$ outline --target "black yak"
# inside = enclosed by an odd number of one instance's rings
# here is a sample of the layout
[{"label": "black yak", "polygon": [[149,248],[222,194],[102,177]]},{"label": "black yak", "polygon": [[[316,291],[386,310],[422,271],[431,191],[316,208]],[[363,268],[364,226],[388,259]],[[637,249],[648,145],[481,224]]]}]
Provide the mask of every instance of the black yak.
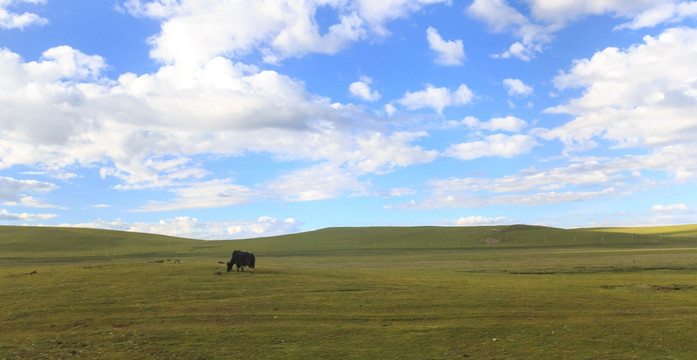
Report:
[{"label": "black yak", "polygon": [[254,273],[255,263],[255,257],[253,253],[251,253],[239,250],[235,250],[232,254],[231,260],[227,264],[227,270],[229,273],[232,269],[233,265],[237,267],[237,271],[240,271],[240,267],[244,273],[244,266],[249,267],[250,273]]}]

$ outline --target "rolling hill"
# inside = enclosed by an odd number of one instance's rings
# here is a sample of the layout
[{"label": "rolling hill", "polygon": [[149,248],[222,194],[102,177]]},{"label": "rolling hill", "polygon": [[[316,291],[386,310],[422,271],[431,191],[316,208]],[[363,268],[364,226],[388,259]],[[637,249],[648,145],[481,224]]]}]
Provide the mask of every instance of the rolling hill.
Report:
[{"label": "rolling hill", "polygon": [[356,227],[330,228],[294,234],[253,239],[206,241],[151,234],[109,230],[53,227],[0,226],[0,259],[68,257],[107,257],[152,256],[156,254],[168,254],[182,256],[194,256],[208,254],[218,254],[224,256],[236,248],[262,253],[282,253],[375,249],[440,249],[497,247],[568,247],[601,246],[629,247],[636,246],[680,246],[692,242],[697,235],[697,225],[687,225],[660,227],[563,229],[539,226],[512,225],[504,226],[448,227]]}]

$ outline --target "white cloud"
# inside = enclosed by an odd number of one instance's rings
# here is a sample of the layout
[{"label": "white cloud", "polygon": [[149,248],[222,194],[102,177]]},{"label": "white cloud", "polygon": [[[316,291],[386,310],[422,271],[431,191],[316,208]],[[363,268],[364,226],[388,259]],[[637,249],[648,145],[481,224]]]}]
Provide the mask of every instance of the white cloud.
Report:
[{"label": "white cloud", "polygon": [[87,55],[68,46],[58,46],[44,51],[39,62],[34,61],[26,63],[23,66],[29,78],[48,83],[61,79],[80,80],[88,79],[95,80],[99,79],[103,70],[107,67],[106,63],[102,57],[97,55]]},{"label": "white cloud", "polygon": [[651,207],[651,211],[646,217],[641,225],[651,224],[652,225],[665,225],[688,224],[693,224],[696,213],[695,209],[691,208],[684,204],[676,203],[677,204],[664,205],[658,204]]},{"label": "white cloud", "polygon": [[579,202],[588,201],[599,198],[606,198],[612,196],[616,196],[618,192],[615,188],[608,188],[595,191],[569,191],[561,192],[553,191],[524,194],[512,194],[489,196],[474,194],[461,193],[457,194],[450,191],[437,192],[435,191],[421,201],[413,201],[409,203],[404,203],[385,206],[386,209],[418,209],[425,210],[451,208],[475,208],[493,206],[535,206],[564,203]]},{"label": "white cloud", "polygon": [[358,180],[354,174],[347,170],[332,164],[319,164],[308,168],[293,171],[278,178],[266,184],[265,188],[281,197],[286,201],[312,201],[333,198],[343,195],[347,193],[354,195],[365,194],[370,184]]},{"label": "white cloud", "polygon": [[438,57],[435,59],[435,63],[441,65],[462,65],[465,59],[465,54],[462,40],[449,40],[447,41],[443,39],[435,28],[429,27],[427,30],[427,39],[429,44],[429,48],[437,53]]},{"label": "white cloud", "polygon": [[217,208],[238,205],[248,202],[252,197],[260,195],[255,190],[242,186],[230,183],[230,180],[222,179],[200,182],[189,186],[177,187],[170,190],[177,196],[172,202],[152,201],[147,204],[133,211],[145,212],[166,211],[188,209]]},{"label": "white cloud", "polygon": [[519,26],[519,27],[526,26],[530,24],[527,18],[517,10],[507,4],[505,0],[476,0],[467,8],[467,12],[472,16],[477,17],[486,22],[490,26],[492,31],[499,32],[505,31],[512,27]]},{"label": "white cloud", "polygon": [[436,88],[428,84],[425,90],[414,92],[408,92],[400,99],[396,101],[410,110],[426,108],[432,108],[440,114],[445,107],[450,106],[457,106],[471,103],[474,95],[470,89],[465,84],[461,84],[454,92],[444,87]]},{"label": "white cloud", "polygon": [[166,2],[147,3],[133,2],[131,8],[136,10],[141,9],[145,15],[166,16],[162,26],[162,32],[150,39],[154,47],[150,55],[166,63],[188,66],[197,66],[214,57],[222,55],[237,56],[243,55],[259,50],[267,62],[274,63],[288,57],[299,56],[312,52],[332,54],[340,50],[349,43],[364,38],[366,31],[361,18],[355,12],[338,2],[326,3],[340,12],[337,22],[331,26],[326,34],[321,34],[314,17],[319,4],[313,1],[288,1],[274,0],[229,2],[225,1],[209,1],[204,3],[192,0],[183,0],[176,3]]},{"label": "white cloud", "polygon": [[270,236],[280,235],[299,232],[302,222],[292,218],[288,218],[284,220],[280,220],[272,217],[263,216],[254,221],[235,221],[227,223],[227,238],[231,238],[236,239],[253,237]]},{"label": "white cloud", "polygon": [[387,103],[384,108],[385,112],[388,116],[393,116],[397,111],[396,107],[391,103]]},{"label": "white cloud", "polygon": [[154,74],[122,74],[116,82],[105,81],[99,76],[104,64],[101,58],[87,55],[67,47],[47,50],[42,61],[25,63],[18,55],[6,50],[0,50],[0,119],[0,169],[20,164],[29,164],[43,168],[45,173],[61,173],[63,168],[77,164],[86,165],[101,164],[101,176],[114,176],[126,182],[116,188],[135,189],[151,187],[170,187],[182,182],[202,179],[210,174],[190,159],[190,155],[205,154],[237,155],[247,151],[269,152],[285,159],[325,160],[338,156],[345,161],[345,155],[336,149],[337,142],[348,148],[355,148],[350,135],[343,133],[353,120],[372,117],[350,106],[331,104],[325,99],[306,92],[303,84],[273,71],[259,71],[255,68],[220,58],[213,59],[196,71],[166,65]]},{"label": "white cloud", "polygon": [[19,180],[7,177],[0,176],[0,200],[8,202],[16,202],[24,200],[34,199],[20,194],[25,193],[41,192],[43,193],[52,191],[58,188],[55,184],[37,181],[35,180]]},{"label": "white cloud", "polygon": [[494,57],[505,58],[515,57],[525,61],[530,61],[535,55],[535,53],[542,51],[543,46],[551,41],[551,34],[560,27],[556,25],[541,26],[530,22],[527,17],[514,8],[508,5],[505,0],[475,0],[467,9],[468,14],[485,22],[493,32],[512,32],[519,40],[512,44],[507,51],[506,51]]},{"label": "white cloud", "polygon": [[468,217],[461,217],[455,220],[451,220],[445,219],[442,223],[446,225],[463,226],[473,226],[494,225],[498,225],[511,223],[514,221],[509,219],[505,216],[496,217],[494,218],[490,217],[476,216],[470,216]]},{"label": "white cloud", "polygon": [[659,213],[677,213],[684,212],[688,210],[687,206],[683,204],[679,204],[663,205],[658,204],[653,206],[652,205],[651,211]]},{"label": "white cloud", "polygon": [[[422,200],[417,202],[392,205],[389,208],[412,208],[425,209],[448,208],[472,208],[498,205],[531,206],[560,203],[587,201],[603,197],[624,197],[656,185],[641,175],[640,170],[667,171],[671,160],[681,160],[668,156],[656,154],[652,156],[643,156],[600,159],[579,159],[566,166],[547,169],[530,168],[519,171],[517,173],[496,178],[477,177],[434,179],[429,182],[430,189]],[[693,161],[690,169],[697,169],[697,162]]]},{"label": "white cloud", "polygon": [[378,194],[379,196],[388,197],[401,197],[416,194],[417,192],[416,190],[409,188],[394,188],[384,193]]},{"label": "white cloud", "polygon": [[117,10],[125,10],[134,16],[139,16],[150,17],[160,19],[167,18],[173,16],[178,12],[179,0],[156,0],[144,3],[139,0],[126,0],[123,5],[123,8],[117,4]]},{"label": "white cloud", "polygon": [[585,161],[571,164],[565,167],[553,168],[545,170],[534,168],[525,169],[514,174],[492,179],[484,178],[474,178],[435,180],[430,183],[435,189],[450,190],[457,192],[467,192],[474,193],[483,192],[496,194],[507,193],[540,192],[560,190],[576,186],[586,188],[594,186],[606,187],[616,187],[630,180],[631,175],[625,175],[621,173],[632,171],[631,167],[623,168],[619,165],[603,163],[596,161]]},{"label": "white cloud", "polygon": [[264,192],[277,196],[286,201],[310,201],[334,198],[341,196],[364,196],[370,193],[371,184],[358,178],[367,174],[383,174],[391,172],[397,168],[434,161],[438,155],[437,151],[424,149],[410,144],[428,134],[421,132],[399,132],[389,135],[377,132],[358,135],[351,139],[338,138],[328,144],[326,148],[313,148],[312,142],[306,145],[316,152],[327,152],[332,154],[325,157],[329,160],[308,167],[292,171],[262,185],[259,189]]},{"label": "white cloud", "polygon": [[628,1],[620,0],[600,0],[596,1],[576,0],[561,1],[531,0],[525,2],[528,7],[530,15],[526,16],[517,9],[511,6],[504,0],[475,0],[467,9],[468,14],[485,22],[494,33],[509,32],[517,39],[504,53],[493,55],[498,58],[508,58],[515,57],[528,62],[549,43],[553,40],[554,33],[565,27],[571,22],[589,15],[599,15],[610,14],[620,18],[629,18],[629,21],[616,27],[615,30],[628,29],[637,29],[645,27],[651,27],[664,23],[676,23],[689,18],[697,18],[697,1],[657,0]]},{"label": "white cloud", "polygon": [[503,118],[493,118],[486,122],[482,122],[474,117],[469,116],[462,120],[462,123],[472,128],[490,131],[495,131],[499,130],[511,132],[520,132],[528,124],[523,120],[513,116],[507,116]]},{"label": "white cloud", "polygon": [[266,216],[262,216],[255,220],[202,221],[191,217],[183,216],[165,219],[153,223],[140,222],[130,223],[121,220],[109,221],[98,219],[88,223],[74,224],[63,224],[59,226],[69,227],[94,228],[127,231],[162,234],[164,235],[206,240],[215,240],[238,239],[259,237],[280,235],[299,232],[303,222],[290,218],[283,220]]},{"label": "white cloud", "polygon": [[672,177],[675,181],[683,183],[693,181],[697,181],[697,144],[687,144],[666,146],[656,149],[646,155],[628,156],[616,159],[612,162],[612,166],[616,167],[629,169],[635,171],[647,170],[663,172]]},{"label": "white cloud", "polygon": [[64,210],[68,208],[67,207],[48,204],[44,203],[43,200],[32,197],[33,196],[21,195],[18,201],[7,201],[2,204],[8,206],[19,206],[23,207],[44,208],[55,208]]},{"label": "white cloud", "polygon": [[534,0],[530,2],[532,16],[541,21],[565,23],[589,15],[613,14],[618,17],[631,19],[630,21],[616,28],[619,29],[627,28],[634,29],[645,27],[652,27],[661,23],[681,21],[683,18],[697,15],[697,3],[693,1],[655,0],[630,1],[616,0],[586,1],[579,0],[565,1],[554,1]]},{"label": "white cloud", "polygon": [[[22,157],[19,161],[26,162],[32,155],[27,152],[29,147],[60,143],[67,139],[75,127],[81,125],[79,109],[88,93],[100,85],[89,85],[79,81],[86,80],[101,82],[100,73],[106,67],[100,56],[88,56],[65,45],[47,50],[43,53],[41,61],[23,62],[19,56],[6,49],[0,49],[0,124],[3,130],[1,140],[19,140],[21,144],[8,144],[10,147],[0,147],[0,167],[11,166],[15,155]],[[45,158],[50,156],[45,152],[34,148],[34,156]]]},{"label": "white cloud", "polygon": [[52,214],[40,214],[18,213],[10,213],[5,208],[0,211],[0,221],[20,222],[27,221],[35,221],[46,220],[51,219],[56,217],[58,215]]},{"label": "white cloud", "polygon": [[525,97],[531,95],[533,92],[533,88],[525,84],[519,79],[508,78],[503,80],[503,84],[507,91],[509,96],[520,96]]},{"label": "white cloud", "polygon": [[678,6],[673,3],[665,3],[665,4],[656,6],[655,8],[651,8],[640,13],[630,22],[617,26],[616,29],[620,30],[625,28],[634,30],[646,27],[652,27],[664,22],[677,16],[679,16],[678,11]]},{"label": "white cloud", "polygon": [[349,163],[349,167],[360,174],[377,173],[386,173],[391,171],[397,167],[404,167],[416,164],[432,162],[437,157],[438,152],[434,150],[426,150],[418,146],[412,146],[411,143],[419,138],[429,136],[424,132],[398,132],[389,136],[379,133],[373,133],[356,139],[356,143],[360,149],[353,153]]},{"label": "white cloud", "polygon": [[[44,169],[43,173],[62,173],[64,168],[76,165],[100,166],[101,177],[113,176],[123,181],[114,188],[124,190],[152,188],[164,188],[173,193],[176,200],[145,205],[138,210],[156,211],[207,206],[227,206],[245,202],[252,196],[262,196],[255,190],[225,184],[241,195],[219,199],[210,194],[200,198],[184,193],[197,181],[202,181],[205,188],[216,180],[210,180],[211,173],[191,157],[199,154],[238,155],[248,151],[269,153],[283,160],[300,159],[332,163],[336,167],[348,167],[353,177],[372,171],[382,173],[393,168],[433,160],[436,153],[408,144],[425,134],[414,136],[404,133],[377,133],[369,128],[373,117],[350,105],[332,104],[326,99],[306,92],[303,84],[273,71],[259,71],[255,68],[220,58],[213,59],[195,71],[174,66],[164,66],[151,75],[122,74],[115,82],[102,79],[103,59],[65,47],[48,50],[42,61],[25,63],[19,56],[7,50],[0,50],[0,125],[0,168],[21,164],[30,164]],[[447,93],[450,103],[463,102],[467,88],[463,86],[457,93]],[[390,156],[377,147],[396,150]],[[352,127],[353,121],[361,121],[361,127]]]},{"label": "white cloud", "polygon": [[13,5],[21,3],[42,4],[46,2],[46,0],[0,0],[0,29],[23,29],[26,27],[35,25],[40,26],[47,24],[48,20],[30,12],[25,12],[21,14],[15,13],[9,10]]},{"label": "white cloud", "polygon": [[683,28],[673,28],[665,31],[657,37],[646,36],[643,43],[625,49],[609,48],[594,54],[592,58],[575,61],[570,71],[559,75],[554,80],[555,86],[561,90],[569,88],[584,88],[583,95],[564,104],[545,110],[549,113],[574,114],[575,119],[542,135],[548,139],[558,139],[564,142],[569,150],[595,147],[594,139],[601,138],[612,142],[621,147],[637,146],[642,147],[654,147],[675,144],[692,143],[697,136],[697,129],[694,125],[694,116],[697,112],[697,83],[694,78],[686,75],[697,72],[697,64],[693,59],[697,58],[697,29]]},{"label": "white cloud", "polygon": [[[282,0],[247,0],[231,2],[227,1],[161,0],[146,2],[138,0],[129,0],[123,5],[127,11],[137,16],[147,16],[163,20],[162,31],[150,39],[154,47],[150,55],[164,62],[192,66],[198,65],[213,57],[222,55],[235,57],[258,51],[267,63],[275,63],[289,57],[301,56],[308,53],[334,54],[354,42],[370,35],[384,36],[389,33],[385,27],[387,22],[405,16],[430,4],[448,2],[444,0],[430,0],[348,1]],[[330,7],[338,14],[335,23],[329,26],[326,33],[322,33],[315,18],[317,10],[322,6]]]},{"label": "white cloud", "polygon": [[[533,167],[519,171],[517,173],[496,178],[476,177],[436,179],[429,182],[430,189],[421,201],[391,205],[387,208],[412,208],[425,209],[448,208],[472,208],[497,205],[531,206],[558,203],[587,201],[600,198],[633,196],[639,192],[679,184],[689,183],[697,180],[697,145],[691,144],[662,147],[644,155],[628,155],[611,158],[570,159],[570,165],[545,169]],[[693,212],[691,208],[683,208],[683,204],[655,205],[651,210],[660,215],[684,215]],[[643,172],[667,175],[668,179],[659,181],[652,179]],[[662,223],[671,223],[670,219],[662,217]],[[688,222],[692,220],[680,219],[680,222]]]},{"label": "white cloud", "polygon": [[357,81],[350,84],[349,89],[350,93],[354,96],[363,100],[373,102],[378,100],[381,98],[381,94],[377,91],[372,91],[370,87],[372,83],[372,79],[368,77],[361,77],[360,81]]},{"label": "white cloud", "polygon": [[[0,69],[0,94],[0,115],[4,131],[0,132],[0,168],[29,163],[55,173],[73,165],[98,166],[102,177],[114,177],[122,181],[114,189],[125,190],[160,188],[172,193],[172,200],[145,203],[134,211],[165,211],[238,205],[259,198],[278,196],[287,200],[310,200],[364,192],[366,185],[356,178],[370,172],[385,173],[395,168],[434,160],[438,153],[409,144],[426,133],[380,133],[370,130],[370,121],[361,122],[361,127],[350,127],[354,119],[372,118],[353,107],[335,104],[306,92],[303,84],[273,71],[262,71],[221,58],[212,59],[202,68],[192,72],[175,66],[164,66],[157,73],[140,75],[124,74],[115,83],[100,79],[101,61],[67,47],[46,53],[67,55],[47,57],[41,62],[23,63],[19,56],[6,50],[0,52],[0,58],[7,66]],[[301,170],[254,188],[234,184],[228,179],[209,179],[212,175],[200,162],[191,160],[197,154],[238,155],[248,151],[267,152],[281,160],[303,159],[318,162],[311,172]],[[302,181],[324,179],[337,183],[318,190],[303,189]],[[41,70],[51,68],[60,69],[61,76],[44,76]],[[317,172],[326,163],[332,169],[344,169],[334,176],[328,171]],[[50,126],[46,126],[46,118],[54,119]],[[46,88],[50,93],[34,92]]]},{"label": "white cloud", "polygon": [[[307,92],[304,83],[275,71],[266,71],[235,61],[235,57],[259,50],[258,55],[274,61],[311,52],[332,53],[365,36],[388,36],[385,26],[389,21],[406,16],[431,4],[447,2],[442,0],[362,2],[326,1],[219,1],[165,0],[147,1],[129,0],[116,7],[137,16],[147,16],[161,21],[161,32],[150,39],[151,55],[163,64],[156,72],[142,74],[124,73],[113,80],[104,76],[108,65],[104,58],[64,46],[47,49],[39,60],[27,61],[8,49],[0,50],[0,170],[23,164],[40,170],[43,175],[64,178],[75,175],[66,170],[87,166],[97,168],[102,178],[113,177],[120,181],[114,188],[120,190],[157,188],[169,192],[173,198],[144,204],[135,211],[162,211],[193,208],[229,206],[276,194],[286,199],[312,198],[364,191],[365,185],[356,178],[371,172],[386,173],[395,168],[434,160],[438,152],[411,145],[422,135],[384,131],[385,121],[380,121],[357,106],[332,103],[330,99]],[[264,185],[242,186],[207,170],[205,162],[208,157],[238,156],[249,152],[264,153],[280,161],[291,160],[311,161],[310,169],[328,164],[343,171],[343,186],[311,196],[291,187],[292,196]],[[472,94],[464,84],[456,91],[446,91],[445,106],[469,103]],[[336,22],[320,32],[315,15],[320,6],[328,6],[337,13]],[[29,196],[15,194],[8,202],[40,205],[40,201]],[[369,88],[354,91],[369,101],[377,101],[380,93]],[[292,176],[269,180],[268,184],[292,183]]]},{"label": "white cloud", "polygon": [[392,20],[404,17],[411,13],[419,10],[428,5],[443,3],[450,5],[451,0],[383,0],[379,1],[369,0],[357,0],[356,3],[360,15],[370,26],[373,30],[380,34],[385,34],[389,32],[384,27],[386,22]]},{"label": "white cloud", "polygon": [[514,135],[510,136],[501,134],[489,135],[483,140],[452,145],[445,151],[445,155],[463,160],[470,160],[483,157],[497,156],[508,158],[518,155],[529,153],[533,147],[539,145],[532,136],[526,135]]}]

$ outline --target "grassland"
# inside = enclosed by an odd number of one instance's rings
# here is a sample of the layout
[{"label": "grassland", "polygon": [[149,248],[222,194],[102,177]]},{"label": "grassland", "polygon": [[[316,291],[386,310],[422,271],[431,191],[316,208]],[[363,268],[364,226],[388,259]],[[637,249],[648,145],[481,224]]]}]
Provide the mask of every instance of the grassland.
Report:
[{"label": "grassland", "polygon": [[[697,226],[650,228],[568,230],[525,226],[484,227],[335,228],[288,236],[236,241],[200,241],[143,234],[79,229],[0,227],[0,358],[16,359],[87,358],[122,359],[143,358],[186,359],[246,358],[253,359],[464,359],[690,359],[697,355]],[[224,265],[233,249],[253,250],[257,256],[257,273],[226,273]]]}]

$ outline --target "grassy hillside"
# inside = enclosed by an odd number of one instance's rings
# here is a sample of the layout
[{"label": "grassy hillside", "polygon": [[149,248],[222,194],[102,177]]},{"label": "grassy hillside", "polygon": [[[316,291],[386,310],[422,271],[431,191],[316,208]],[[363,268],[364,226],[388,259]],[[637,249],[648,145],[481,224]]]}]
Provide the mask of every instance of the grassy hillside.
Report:
[{"label": "grassy hillside", "polygon": [[0,226],[0,249],[6,251],[25,251],[30,248],[36,251],[61,251],[68,250],[72,251],[97,250],[127,247],[136,244],[145,247],[168,245],[191,245],[192,241],[187,239],[150,234],[130,232],[92,229],[56,227]]},{"label": "grassy hillside", "polygon": [[492,247],[506,248],[569,247],[604,246],[626,247],[645,246],[677,247],[692,243],[697,237],[697,225],[647,228],[625,228],[563,229],[538,226],[513,225],[507,226],[453,227],[378,227],[332,228],[280,236],[242,240],[204,241],[150,234],[119,231],[55,227],[32,227],[0,226],[0,259],[21,258],[46,259],[52,258],[117,257],[138,257],[165,254],[183,256],[195,256],[212,254],[225,255],[236,249],[243,249],[259,253],[286,253],[328,251],[383,249],[472,249]]},{"label": "grassy hillside", "polygon": [[[402,359],[688,359],[697,353],[695,320],[697,316],[697,234],[692,227],[613,229],[561,229],[518,225],[486,227],[407,227],[333,228],[286,236],[234,241],[202,241],[142,234],[82,229],[0,227],[0,359],[96,358],[211,359],[244,358],[264,359],[351,358]],[[256,274],[225,272],[224,261],[235,247],[257,253]],[[181,263],[154,260],[181,259]]]},{"label": "grassy hillside", "polygon": [[145,253],[181,251],[194,245],[198,241],[192,240],[151,234],[93,229],[67,228],[59,227],[30,227],[0,226],[0,257],[23,257],[27,256],[44,257],[57,257],[72,256],[76,257],[104,255]]},{"label": "grassy hillside", "polygon": [[241,240],[238,244],[261,251],[302,251],[357,249],[435,249],[491,247],[492,244],[500,247],[551,247],[604,246],[635,246],[644,245],[679,246],[692,243],[697,237],[697,225],[654,228],[563,229],[539,226],[517,225],[504,226],[452,227],[384,227],[330,228],[310,232],[259,239]]}]

